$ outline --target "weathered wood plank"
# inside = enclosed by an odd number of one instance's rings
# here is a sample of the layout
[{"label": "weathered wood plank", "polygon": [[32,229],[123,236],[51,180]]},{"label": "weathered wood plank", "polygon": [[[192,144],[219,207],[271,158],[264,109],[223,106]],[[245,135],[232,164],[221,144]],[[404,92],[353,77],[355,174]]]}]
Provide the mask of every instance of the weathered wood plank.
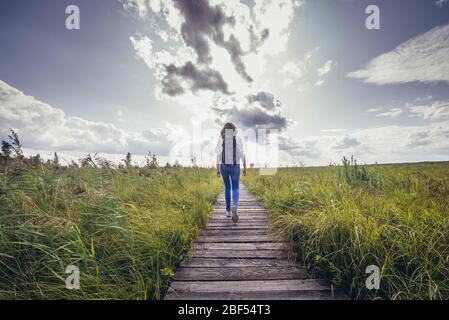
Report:
[{"label": "weathered wood plank", "polygon": [[222,268],[227,267],[237,267],[242,268],[257,267],[255,268],[264,267],[280,267],[295,266],[296,264],[290,261],[283,259],[253,259],[249,258],[245,259],[231,258],[204,258],[192,257],[192,258],[185,260],[181,263],[181,267],[191,267],[193,268],[210,267]]},{"label": "weathered wood plank", "polygon": [[234,223],[233,225],[217,226],[208,226],[207,230],[268,230],[268,228],[267,226],[259,225],[242,225],[236,224]]},{"label": "weathered wood plank", "polygon": [[171,291],[166,297],[167,300],[347,300],[348,297],[339,293],[333,296],[330,291],[303,291],[299,290],[295,291],[289,290],[291,291],[282,291],[268,292],[264,291],[244,292],[233,293],[229,292],[209,292],[205,293],[201,292],[175,292]]},{"label": "weathered wood plank", "polygon": [[199,268],[188,268],[182,267],[177,270],[176,278],[175,281],[216,281],[257,280],[276,280],[299,279],[306,279],[309,275],[306,269],[294,266],[295,267],[280,267],[242,268],[238,267],[230,268],[215,268],[211,267]]},{"label": "weathered wood plank", "polygon": [[207,229],[201,233],[202,236],[233,236],[238,237],[242,235],[248,236],[251,235],[267,235],[269,234],[267,229],[259,229],[247,230],[243,232],[242,230],[231,230],[233,229],[216,230]]},{"label": "weathered wood plank", "polygon": [[257,250],[245,250],[223,249],[216,249],[214,250],[199,250],[195,251],[194,256],[198,258],[261,258],[268,259],[287,258],[287,250],[272,249],[266,250],[261,249]]},{"label": "weathered wood plank", "polygon": [[239,237],[233,236],[199,236],[197,240],[197,243],[209,242],[271,242],[276,240],[273,236],[263,235],[248,235],[250,236],[242,235],[237,236]]},{"label": "weathered wood plank", "polygon": [[195,249],[212,250],[221,250],[225,249],[240,250],[283,250],[287,248],[286,243],[282,242],[272,242],[268,243],[203,243],[195,245]]},{"label": "weathered wood plank", "polygon": [[326,291],[330,290],[330,287],[325,280],[319,279],[304,279],[300,280],[267,280],[245,281],[172,281],[171,289],[177,292],[231,292],[235,293],[246,292],[258,292],[262,291],[266,292],[281,291]]},{"label": "weathered wood plank", "polygon": [[243,227],[241,228],[248,227],[261,227],[268,228],[268,225],[263,221],[255,221],[243,220],[238,222],[240,223],[235,223],[230,219],[218,222],[210,222],[207,227],[210,228],[222,228],[220,227],[229,228],[234,228]]},{"label": "weathered wood plank", "polygon": [[221,229],[231,229],[235,230],[242,229],[268,229],[267,223],[263,223],[251,222],[247,220],[244,222],[239,221],[239,223],[232,222],[230,218],[229,222],[215,223],[210,223],[206,226],[208,230]]}]

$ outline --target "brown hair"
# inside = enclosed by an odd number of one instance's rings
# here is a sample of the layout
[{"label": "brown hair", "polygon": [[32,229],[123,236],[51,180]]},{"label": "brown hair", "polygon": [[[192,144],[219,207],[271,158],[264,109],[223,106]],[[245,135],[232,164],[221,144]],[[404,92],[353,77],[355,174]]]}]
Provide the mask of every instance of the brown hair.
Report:
[{"label": "brown hair", "polygon": [[225,124],[221,131],[221,135],[223,139],[224,139],[226,131],[227,130],[232,129],[234,133],[236,130],[236,126],[232,123],[229,122]]}]

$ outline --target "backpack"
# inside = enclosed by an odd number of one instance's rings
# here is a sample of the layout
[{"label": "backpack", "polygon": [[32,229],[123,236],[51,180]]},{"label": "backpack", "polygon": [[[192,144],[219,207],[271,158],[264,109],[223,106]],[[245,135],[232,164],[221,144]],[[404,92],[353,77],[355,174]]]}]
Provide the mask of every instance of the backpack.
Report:
[{"label": "backpack", "polygon": [[[228,164],[230,163],[226,163],[226,151],[225,153],[226,148],[225,144],[226,138],[223,138],[222,147],[222,164],[230,165]],[[237,149],[236,142],[236,138],[237,137],[233,136],[233,165],[235,165],[237,164],[236,153]]]}]

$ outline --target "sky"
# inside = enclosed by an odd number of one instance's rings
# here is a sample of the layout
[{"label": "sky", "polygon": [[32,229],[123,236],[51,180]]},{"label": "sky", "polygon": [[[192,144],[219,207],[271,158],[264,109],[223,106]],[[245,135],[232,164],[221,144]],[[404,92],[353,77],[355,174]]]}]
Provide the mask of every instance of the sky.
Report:
[{"label": "sky", "polygon": [[[444,0],[160,0],[6,0],[0,2],[0,139],[6,139],[10,127],[18,132],[28,155],[38,153],[45,157],[57,151],[64,160],[77,159],[88,153],[97,153],[119,161],[130,151],[138,162],[149,152],[156,154],[162,161],[189,163],[193,156],[200,165],[211,165],[219,130],[226,121],[234,122],[246,143],[248,162],[263,166],[269,157],[278,159],[277,165],[325,165],[339,162],[342,157],[354,155],[362,163],[440,161],[449,159],[449,1]],[[66,7],[74,4],[80,9],[80,30],[66,29]],[[379,7],[380,30],[368,29],[365,24],[369,4]],[[266,149],[262,137],[263,129],[275,140],[276,149]],[[268,154],[259,156],[264,149]]]}]

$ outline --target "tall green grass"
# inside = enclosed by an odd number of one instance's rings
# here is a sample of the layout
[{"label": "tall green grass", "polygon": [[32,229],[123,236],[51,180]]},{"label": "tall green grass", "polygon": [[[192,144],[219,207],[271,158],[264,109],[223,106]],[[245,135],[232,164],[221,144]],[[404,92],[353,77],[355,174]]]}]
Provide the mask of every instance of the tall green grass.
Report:
[{"label": "tall green grass", "polygon": [[[220,181],[215,178],[212,170],[193,168],[159,168],[155,165],[138,168],[129,165],[114,169],[107,161],[99,165],[86,158],[81,167],[74,165],[63,167],[51,162],[45,164],[37,158],[28,160],[16,159],[3,162],[0,172],[0,299],[161,299],[176,268],[207,221],[211,206],[220,190]],[[69,264],[80,268],[80,290],[69,290],[65,288],[66,268]]]},{"label": "tall green grass", "polygon": [[[449,299],[449,163],[437,163],[359,166],[354,159],[344,159],[342,166],[314,168],[281,169],[275,176],[259,176],[256,170],[251,170],[243,182],[269,207],[272,226],[277,233],[290,243],[292,257],[302,261],[330,280],[334,285],[350,294],[352,298],[363,299]],[[367,290],[365,281],[368,276],[365,272],[368,265],[377,265],[381,272],[380,290]]]}]

